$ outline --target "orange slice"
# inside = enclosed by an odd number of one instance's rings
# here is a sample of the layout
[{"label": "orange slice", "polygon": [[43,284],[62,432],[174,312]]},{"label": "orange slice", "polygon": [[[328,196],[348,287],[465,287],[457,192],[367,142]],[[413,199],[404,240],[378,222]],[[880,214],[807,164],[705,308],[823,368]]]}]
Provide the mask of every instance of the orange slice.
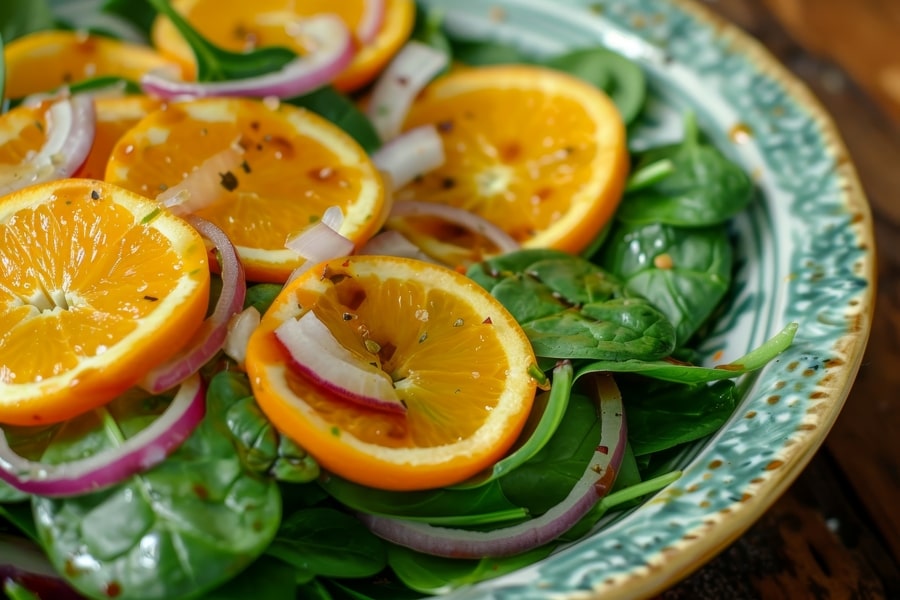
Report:
[{"label": "orange slice", "polygon": [[[366,9],[366,0],[305,0],[301,3],[290,0],[259,0],[252,2],[241,0],[174,0],[173,5],[197,31],[218,46],[235,51],[244,51],[259,47],[276,45],[290,47],[300,55],[308,51],[301,40],[291,36],[289,24],[292,20],[322,13],[334,13],[344,20],[351,32],[355,32]],[[385,16],[377,35],[368,44],[357,41],[358,51],[351,64],[338,77],[334,83],[337,88],[346,91],[358,89],[373,79],[386,65],[411,34],[415,16],[415,0],[386,0]],[[153,43],[161,52],[178,60],[192,73],[197,72],[192,51],[168,19],[159,16],[154,23],[151,35]]]},{"label": "orange slice", "polygon": [[612,216],[620,199],[629,167],[625,127],[613,102],[600,90],[572,76],[546,68],[530,66],[493,66],[458,70],[438,79],[425,89],[411,109],[404,127],[408,129],[427,124],[435,125],[443,137],[446,163],[397,191],[396,198],[444,203],[470,210],[498,225],[525,247],[550,247],[577,253],[588,246]]},{"label": "orange slice", "polygon": [[211,98],[170,105],[147,116],[125,134],[117,144],[108,163],[105,179],[150,197],[178,183],[204,161],[230,147],[237,139],[244,149],[243,162],[229,177],[212,203],[196,212],[222,228],[235,245],[251,281],[283,282],[304,259],[285,247],[286,239],[321,218],[327,208],[338,205],[345,215],[339,232],[355,242],[364,242],[383,225],[385,196],[382,180],[366,153],[346,132],[315,114],[286,104],[276,105],[249,99]]},{"label": "orange slice", "polygon": [[[536,363],[531,347],[520,327],[502,305],[471,280],[451,269],[411,259],[377,256],[355,256],[319,264],[287,285],[263,318],[248,345],[246,365],[257,401],[276,426],[309,451],[325,468],[345,478],[377,488],[407,490],[445,486],[465,479],[501,458],[519,434],[532,405],[536,384],[528,372]],[[273,332],[284,322],[301,316],[311,310],[348,351],[367,357],[391,377],[398,395],[407,408],[404,414],[379,410],[338,398],[290,365],[290,357]]]},{"label": "orange slice", "polygon": [[7,97],[20,98],[33,93],[50,91],[64,85],[102,76],[115,76],[137,81],[145,72],[160,68],[180,79],[183,74],[180,64],[164,57],[151,48],[110,38],[71,31],[61,31],[51,30],[32,33],[12,41],[5,48]]},{"label": "orange slice", "polygon": [[154,202],[120,188],[94,180],[68,179],[26,188],[0,198],[0,423],[35,425],[62,421],[103,404],[138,382],[147,370],[159,364],[184,345],[203,320],[208,302],[209,272],[204,241],[187,223],[159,209]]},{"label": "orange slice", "polygon": [[161,100],[141,95],[98,97],[94,101],[96,112],[96,129],[92,146],[84,163],[73,176],[94,179],[103,179],[105,175],[106,165],[115,145],[124,134],[141,119],[162,105]]}]

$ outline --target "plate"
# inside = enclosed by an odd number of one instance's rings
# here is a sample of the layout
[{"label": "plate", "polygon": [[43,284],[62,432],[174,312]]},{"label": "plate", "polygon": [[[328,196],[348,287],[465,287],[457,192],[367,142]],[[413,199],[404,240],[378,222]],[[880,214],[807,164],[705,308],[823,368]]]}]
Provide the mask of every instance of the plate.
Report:
[{"label": "plate", "polygon": [[712,438],[684,449],[673,464],[684,476],[639,507],[607,518],[590,537],[568,546],[535,565],[448,595],[447,599],[645,598],[675,583],[716,555],[758,519],[804,468],[837,418],[857,373],[872,322],[875,280],[871,215],[851,161],[834,126],[812,95],[754,40],[697,5],[681,0],[490,0],[421,0],[424,6],[443,10],[447,27],[454,35],[505,42],[540,56],[599,43],[618,51],[645,66],[651,84],[648,121],[630,136],[634,147],[678,139],[683,110],[693,110],[709,139],[752,174],[760,191],[751,208],[734,222],[739,263],[736,278],[738,292],[703,348],[706,357],[738,357],[793,321],[800,325],[793,346],[761,372],[743,380],[743,401],[728,423]]}]

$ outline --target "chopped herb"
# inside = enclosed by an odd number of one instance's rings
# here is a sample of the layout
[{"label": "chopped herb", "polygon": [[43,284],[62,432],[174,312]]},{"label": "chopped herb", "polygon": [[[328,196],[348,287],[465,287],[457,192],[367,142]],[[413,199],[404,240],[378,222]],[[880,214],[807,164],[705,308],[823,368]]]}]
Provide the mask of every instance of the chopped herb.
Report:
[{"label": "chopped herb", "polygon": [[158,216],[161,212],[162,208],[157,208],[152,211],[143,217],[140,224],[146,224],[150,222]]}]

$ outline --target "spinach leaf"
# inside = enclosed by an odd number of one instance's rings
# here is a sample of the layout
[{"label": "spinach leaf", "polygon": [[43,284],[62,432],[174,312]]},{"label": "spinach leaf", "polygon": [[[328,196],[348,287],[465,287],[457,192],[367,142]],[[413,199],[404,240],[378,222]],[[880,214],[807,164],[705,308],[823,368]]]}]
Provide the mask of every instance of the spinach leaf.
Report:
[{"label": "spinach leaf", "polygon": [[601,47],[589,47],[575,50],[544,60],[542,64],[562,71],[575,76],[591,84],[607,93],[616,105],[623,120],[627,124],[633,122],[642,110],[646,97],[647,86],[645,73],[637,64],[614,51]]},{"label": "spinach leaf", "polygon": [[197,67],[197,80],[201,82],[223,81],[247,78],[279,70],[298,56],[290,48],[275,46],[266,46],[250,52],[231,52],[218,47],[209,41],[192,27],[183,16],[172,7],[169,0],[147,0],[157,12],[169,19],[190,47],[195,56]]},{"label": "spinach leaf", "polygon": [[[416,18],[411,36],[411,39],[418,41],[444,53],[449,57],[453,55],[453,50],[449,39],[443,30],[443,11],[434,8],[427,10],[420,6],[417,6]],[[444,71],[449,70],[449,60],[448,65]]]},{"label": "spinach leaf", "polygon": [[102,12],[113,15],[123,19],[131,24],[148,38],[150,37],[150,31],[156,16],[156,9],[150,4],[149,0],[105,0],[101,8]]},{"label": "spinach leaf", "polygon": [[568,260],[572,256],[560,250],[533,248],[528,248],[513,252],[502,254],[472,265],[467,270],[466,275],[488,291],[492,291],[494,286],[506,279],[526,272],[533,264],[546,259],[557,259]]},{"label": "spinach leaf", "polygon": [[726,380],[718,381],[711,384],[680,384],[642,379],[638,382],[620,377],[619,384],[628,417],[629,441],[636,457],[669,449],[681,444],[702,438],[717,431],[733,413],[740,399],[734,382]]},{"label": "spinach leaf", "polygon": [[571,363],[565,360],[554,368],[550,392],[543,392],[537,395],[527,421],[516,443],[507,455],[484,472],[456,485],[451,489],[465,489],[483,485],[517,468],[530,459],[543,448],[556,431],[565,415],[571,393],[574,373]]},{"label": "spinach leaf", "polygon": [[324,86],[302,96],[292,97],[285,102],[308,109],[337,125],[355,139],[366,152],[371,154],[381,146],[381,140],[368,117],[360,110],[352,100],[331,86]]},{"label": "spinach leaf", "polygon": [[790,323],[768,340],[745,355],[728,363],[711,367],[706,367],[667,361],[641,361],[637,360],[617,361],[596,361],[583,364],[577,370],[575,376],[576,380],[582,375],[593,372],[635,373],[650,378],[678,383],[702,383],[735,378],[739,376],[762,368],[790,346],[798,328],[798,323]]},{"label": "spinach leaf", "polygon": [[333,592],[332,597],[336,600],[421,600],[421,594],[404,585],[386,572],[375,578],[359,580],[329,580],[326,585]]},{"label": "spinach leaf", "polygon": [[725,226],[694,228],[675,227],[657,223],[649,224],[617,223],[598,257],[599,264],[623,280],[628,293],[645,298],[664,314],[675,328],[678,346],[684,345],[720,304],[731,284],[732,264],[732,246]]},{"label": "spinach leaf", "polygon": [[297,585],[295,569],[290,565],[280,560],[264,555],[234,578],[203,596],[200,600],[245,600],[249,598],[256,600],[295,600],[297,596]]},{"label": "spinach leaf", "polygon": [[207,401],[210,412],[217,414],[235,443],[236,450],[245,466],[254,473],[270,475],[281,481],[301,483],[315,480],[320,473],[319,465],[306,451],[276,429],[259,407],[254,398],[246,374],[223,370],[213,377],[207,389]]},{"label": "spinach leaf", "polygon": [[498,577],[529,565],[545,558],[552,552],[554,545],[550,544],[514,556],[501,558],[487,558],[479,560],[465,560],[425,555],[400,546],[391,545],[388,550],[388,561],[393,571],[404,584],[417,592],[429,594],[443,594],[465,585]]},{"label": "spinach leaf", "polygon": [[3,590],[9,600],[40,600],[40,597],[12,579],[8,578],[3,581]]},{"label": "spinach leaf", "polygon": [[726,158],[717,148],[700,140],[693,116],[690,112],[686,119],[685,136],[681,143],[650,149],[637,156],[635,171],[667,160],[672,166],[670,174],[625,195],[616,213],[617,219],[634,224],[662,223],[670,225],[693,227],[721,224],[745,209],[753,198],[754,187],[751,179],[740,166]]},{"label": "spinach leaf", "polygon": [[675,348],[675,331],[665,315],[644,299],[637,297],[624,297],[625,289],[618,279],[584,258],[551,251],[523,250],[487,260],[468,269],[468,275],[487,288],[510,312],[522,327],[539,357],[561,359],[625,360],[630,359],[654,360],[667,355]]},{"label": "spinach leaf", "polygon": [[365,577],[375,575],[387,565],[387,558],[384,542],[373,534],[357,519],[347,513],[330,508],[310,508],[285,516],[275,539],[266,551],[267,556],[276,557],[295,568],[295,573],[305,578],[315,576],[338,577]]},{"label": "spinach leaf", "polygon": [[466,65],[477,66],[524,63],[533,62],[529,55],[523,53],[511,45],[488,41],[472,40],[451,37],[449,41],[454,59]]},{"label": "spinach leaf", "polygon": [[[0,504],[0,518],[4,519],[10,523],[15,529],[23,533],[34,541],[38,541],[37,534],[32,515],[31,504],[27,501],[4,504]],[[0,522],[0,530],[5,528]]]},{"label": "spinach leaf", "polygon": [[[163,463],[112,488],[72,498],[33,498],[32,504],[39,537],[53,565],[80,591],[92,597],[114,595],[119,598],[172,598],[206,591],[235,576],[261,554],[277,532],[281,508],[276,482],[258,478],[246,470],[214,414],[208,414],[191,436]],[[152,397],[145,402],[125,402],[121,397],[105,407],[64,424],[42,458],[51,463],[82,457],[85,450],[117,447],[123,440],[137,432],[161,411],[163,403]]]},{"label": "spinach leaf", "polygon": [[633,359],[652,360],[667,356],[675,348],[675,333],[672,326],[663,314],[648,302],[640,298],[618,298],[602,302],[583,305],[581,311],[569,310],[523,323],[522,327],[531,342],[536,355],[561,359],[591,359],[616,361]]},{"label": "spinach leaf", "polygon": [[252,306],[256,308],[261,315],[265,314],[269,307],[280,292],[282,288],[280,284],[262,283],[260,284],[250,285],[247,290],[243,307],[246,308]]},{"label": "spinach leaf", "polygon": [[4,481],[0,480],[0,510],[2,510],[2,505],[8,503],[24,502],[29,499],[30,495],[20,491]]},{"label": "spinach leaf", "polygon": [[4,0],[0,5],[0,37],[8,43],[29,33],[46,29],[54,28],[55,22],[54,17],[47,0]]},{"label": "spinach leaf", "polygon": [[526,507],[532,516],[538,516],[560,502],[571,490],[575,482],[579,480],[600,439],[600,422],[595,405],[587,396],[575,392],[570,399],[564,419],[550,441],[529,461],[499,480],[504,494],[515,504]]},{"label": "spinach leaf", "polygon": [[328,474],[319,481],[322,487],[335,499],[352,510],[448,526],[467,526],[507,522],[527,517],[526,511],[508,500],[503,494],[496,479],[485,485],[466,489],[442,489],[406,492],[397,492],[370,488]]}]

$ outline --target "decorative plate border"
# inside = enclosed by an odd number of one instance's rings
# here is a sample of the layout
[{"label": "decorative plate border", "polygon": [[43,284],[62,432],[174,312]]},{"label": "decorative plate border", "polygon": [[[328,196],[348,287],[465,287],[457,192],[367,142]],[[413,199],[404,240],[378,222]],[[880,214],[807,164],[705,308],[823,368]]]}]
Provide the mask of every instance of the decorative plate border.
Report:
[{"label": "decorative plate border", "polygon": [[793,320],[801,325],[793,346],[760,374],[747,379],[745,398],[729,423],[713,438],[686,451],[683,477],[639,508],[604,521],[602,531],[518,572],[448,594],[447,599],[536,600],[546,598],[646,598],[677,582],[721,551],[756,521],[799,474],[825,438],[843,406],[859,368],[871,326],[875,287],[874,238],[870,211],[853,166],[837,130],[814,96],[756,41],[690,0],[567,0],[563,3],[544,0],[422,0],[423,4],[444,11],[448,26],[467,36],[505,41],[539,54],[602,43],[645,65],[654,88],[674,104],[692,108],[715,143],[754,174],[762,194],[759,202],[735,225],[740,233],[739,250],[755,257],[741,271],[742,289],[725,327],[715,332],[709,346],[735,357]]}]

